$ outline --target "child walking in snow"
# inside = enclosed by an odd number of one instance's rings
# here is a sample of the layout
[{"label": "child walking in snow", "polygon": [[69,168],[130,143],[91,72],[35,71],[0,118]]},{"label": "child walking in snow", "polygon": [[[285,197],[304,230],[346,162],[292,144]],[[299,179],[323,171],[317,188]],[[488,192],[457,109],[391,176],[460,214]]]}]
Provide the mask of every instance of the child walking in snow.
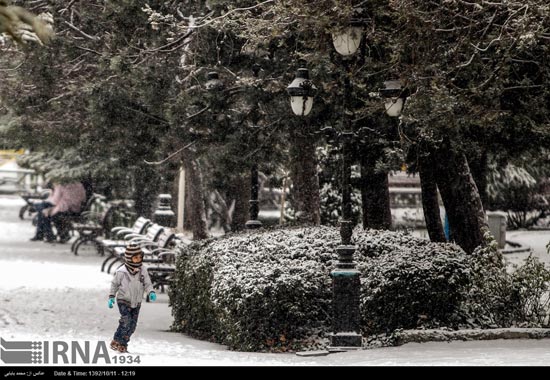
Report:
[{"label": "child walking in snow", "polygon": [[110,345],[112,349],[123,353],[127,351],[127,346],[131,336],[134,332],[136,328],[142,299],[145,290],[147,292],[150,301],[156,301],[156,296],[148,272],[142,265],[143,261],[143,253],[140,247],[135,245],[130,245],[126,248],[124,258],[126,263],[118,269],[115,274],[112,281],[108,304],[108,308],[113,308],[116,295],[116,301],[121,315],[118,328]]}]

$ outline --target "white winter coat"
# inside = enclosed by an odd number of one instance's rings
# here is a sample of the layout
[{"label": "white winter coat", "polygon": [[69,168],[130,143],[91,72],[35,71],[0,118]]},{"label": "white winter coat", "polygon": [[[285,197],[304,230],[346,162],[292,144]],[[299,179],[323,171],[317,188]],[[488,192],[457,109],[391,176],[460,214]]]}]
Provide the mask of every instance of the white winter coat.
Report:
[{"label": "white winter coat", "polygon": [[111,284],[110,297],[116,295],[117,300],[126,302],[130,304],[130,307],[134,308],[141,304],[145,290],[148,294],[152,291],[154,291],[147,269],[143,266],[141,266],[140,271],[134,275],[131,275],[128,271],[125,265],[122,265],[115,273]]}]

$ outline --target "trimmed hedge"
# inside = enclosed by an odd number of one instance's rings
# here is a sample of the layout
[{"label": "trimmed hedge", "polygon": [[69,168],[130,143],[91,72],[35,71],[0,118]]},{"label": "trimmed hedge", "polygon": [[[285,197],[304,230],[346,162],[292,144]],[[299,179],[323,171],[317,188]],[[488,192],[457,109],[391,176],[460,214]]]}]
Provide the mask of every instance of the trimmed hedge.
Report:
[{"label": "trimmed hedge", "polygon": [[[173,329],[200,338],[215,341],[243,351],[311,349],[326,343],[327,334],[331,329],[331,283],[330,272],[337,259],[335,249],[341,239],[337,228],[321,226],[317,227],[280,229],[237,234],[193,244],[178,257],[176,279],[170,290],[170,296],[174,318]],[[354,240],[358,248],[355,258],[362,276],[361,299],[363,331],[367,334],[390,331],[397,328],[414,328],[420,325],[455,325],[464,287],[468,282],[468,256],[455,245],[433,243],[401,233],[356,230]]]},{"label": "trimmed hedge", "polygon": [[413,239],[407,235],[384,232],[377,238],[376,230],[355,235],[355,242],[358,247],[356,259],[362,275],[361,296],[361,304],[362,326],[365,333],[390,332],[398,328],[435,327],[440,325],[457,327],[460,320],[458,313],[460,305],[464,298],[465,288],[469,283],[470,273],[468,256],[458,246],[450,244],[436,244],[423,239]]}]

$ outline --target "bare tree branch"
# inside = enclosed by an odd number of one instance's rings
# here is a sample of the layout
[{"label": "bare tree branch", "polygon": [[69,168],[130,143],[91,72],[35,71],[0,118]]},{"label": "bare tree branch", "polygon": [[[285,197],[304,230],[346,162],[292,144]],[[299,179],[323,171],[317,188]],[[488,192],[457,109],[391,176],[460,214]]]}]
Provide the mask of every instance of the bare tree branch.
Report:
[{"label": "bare tree branch", "polygon": [[145,53],[151,53],[161,51],[168,49],[173,46],[176,45],[191,35],[193,31],[193,28],[186,33],[175,40],[167,44],[157,48],[149,50],[146,50]]},{"label": "bare tree branch", "polygon": [[94,36],[92,36],[84,32],[69,22],[68,21],[64,21],[64,25],[65,24],[78,33],[84,37],[94,41],[97,41],[101,38]]},{"label": "bare tree branch", "polygon": [[205,107],[199,111],[191,115],[186,118],[187,121],[195,117],[200,115],[205,112],[211,107],[209,106],[207,106]]},{"label": "bare tree branch", "polygon": [[273,0],[267,0],[265,1],[257,4],[253,6],[241,8],[237,8],[233,9],[222,15],[214,18],[199,25],[194,26],[194,28],[200,28],[208,25],[220,19],[222,19],[235,12],[250,10],[254,9],[269,3],[273,3],[275,1]]},{"label": "bare tree branch", "polygon": [[60,14],[62,14],[70,10],[73,5],[77,0],[71,0],[69,4],[64,8],[59,11]]},{"label": "bare tree branch", "polygon": [[172,153],[161,161],[151,162],[144,160],[145,163],[149,165],[160,165],[166,162],[177,155],[178,154],[187,149],[199,141],[195,140],[179,149],[175,152]]},{"label": "bare tree branch", "polygon": [[102,56],[102,53],[99,52],[95,50],[87,48],[81,46],[75,45],[76,48],[86,51],[91,52],[100,56]]}]

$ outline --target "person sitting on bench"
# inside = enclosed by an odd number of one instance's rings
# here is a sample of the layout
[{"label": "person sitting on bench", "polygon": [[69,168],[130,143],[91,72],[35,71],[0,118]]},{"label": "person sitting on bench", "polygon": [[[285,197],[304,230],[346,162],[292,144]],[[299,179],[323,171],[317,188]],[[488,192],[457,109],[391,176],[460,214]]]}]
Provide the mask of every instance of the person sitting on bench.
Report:
[{"label": "person sitting on bench", "polygon": [[71,213],[77,213],[81,211],[82,205],[86,200],[86,192],[81,182],[66,184],[55,183],[52,196],[47,201],[54,206],[43,210],[38,214],[36,235],[30,240],[41,240],[45,239],[48,243],[56,240],[52,230],[51,223],[55,224],[61,242],[67,241],[70,237],[67,229],[64,225],[64,221],[66,216]]}]

